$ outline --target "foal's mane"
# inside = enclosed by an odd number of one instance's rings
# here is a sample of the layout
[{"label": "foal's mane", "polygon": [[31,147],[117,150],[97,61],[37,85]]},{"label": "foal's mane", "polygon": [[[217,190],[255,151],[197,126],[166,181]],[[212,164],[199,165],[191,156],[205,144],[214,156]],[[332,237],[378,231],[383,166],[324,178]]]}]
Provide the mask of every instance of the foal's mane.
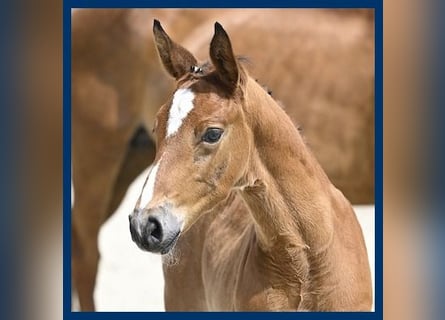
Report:
[{"label": "foal's mane", "polygon": [[[199,79],[204,77],[208,77],[210,75],[215,71],[215,68],[209,59],[207,61],[192,67],[189,73],[184,76],[184,80],[188,81],[189,80]],[[236,59],[243,71],[247,70],[254,64],[249,57],[242,55],[238,55],[240,56],[236,56]],[[269,87],[259,82],[258,79],[255,79],[256,82],[259,83],[262,88],[272,97],[272,92]],[[282,107],[281,103],[276,100],[277,103]]]},{"label": "foal's mane", "polygon": [[[198,68],[196,69],[192,69],[190,73],[190,74],[196,78],[200,78],[208,75],[214,71],[216,70],[210,60],[208,60],[194,67]],[[243,69],[250,65],[252,65],[252,61],[246,56],[240,55],[235,57],[237,58],[236,59],[239,64]]]}]

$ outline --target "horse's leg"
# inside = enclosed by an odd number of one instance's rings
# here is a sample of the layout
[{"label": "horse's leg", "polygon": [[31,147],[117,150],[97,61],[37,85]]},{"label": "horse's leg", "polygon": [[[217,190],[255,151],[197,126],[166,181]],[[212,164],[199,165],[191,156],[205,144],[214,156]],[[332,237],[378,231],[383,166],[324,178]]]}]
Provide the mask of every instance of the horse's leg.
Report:
[{"label": "horse's leg", "polygon": [[93,297],[99,256],[97,240],[99,229],[108,216],[107,211],[110,201],[113,188],[125,154],[125,144],[108,145],[103,141],[95,141],[93,134],[87,144],[85,139],[82,144],[73,143],[73,182],[75,195],[72,213],[72,267],[74,286],[78,294],[81,311],[94,311],[94,301]]},{"label": "horse's leg", "polygon": [[[111,192],[111,197],[105,201],[107,204],[104,218],[96,220],[96,225],[97,229],[91,231],[91,235],[96,234],[93,241],[97,242],[97,234],[100,227],[105,221],[109,217],[113,214],[121,202],[131,182],[148,166],[152,163],[155,155],[155,149],[154,145],[146,132],[139,131],[128,144],[124,160],[120,165],[115,182],[108,186],[113,186],[112,190],[106,186],[102,195],[105,198],[108,188]],[[91,272],[89,279],[81,280],[76,280],[76,282],[86,282],[83,286],[87,289],[77,289],[86,293],[79,293],[79,301],[82,295],[84,303],[81,303],[82,309],[89,308],[94,308],[93,298],[94,286],[97,270],[97,261],[95,264],[93,260],[98,260],[99,253],[96,251],[97,258],[93,257],[92,266],[88,267]],[[77,228],[73,227],[73,253],[78,254],[79,250],[78,245],[80,240],[77,232]],[[74,184],[78,186],[79,192],[75,196],[76,201],[83,202],[82,189],[78,182]],[[109,173],[108,179],[115,177],[114,170],[108,170],[101,166],[102,174]],[[98,179],[94,173],[89,179]],[[74,278],[86,278],[83,274]],[[75,259],[73,254],[73,269]],[[92,247],[92,240],[90,240],[90,247]],[[94,246],[97,251],[97,246],[95,243]],[[114,168],[114,163],[110,165]]]},{"label": "horse's leg", "polygon": [[111,216],[119,206],[123,199],[129,186],[137,176],[153,162],[156,150],[153,142],[146,132],[142,132],[138,130],[138,131],[128,145],[125,159],[121,167],[114,186],[110,203],[107,211],[109,216]]}]

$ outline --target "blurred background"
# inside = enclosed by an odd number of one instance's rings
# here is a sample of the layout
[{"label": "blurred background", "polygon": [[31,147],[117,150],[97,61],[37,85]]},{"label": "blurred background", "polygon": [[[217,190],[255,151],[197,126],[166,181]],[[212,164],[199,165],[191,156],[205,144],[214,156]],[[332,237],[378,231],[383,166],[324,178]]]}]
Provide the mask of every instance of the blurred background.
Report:
[{"label": "blurred background", "polygon": [[[443,216],[443,172],[440,168],[443,143],[441,137],[441,113],[433,107],[440,105],[438,98],[443,91],[435,80],[441,67],[442,38],[439,31],[442,30],[441,5],[438,1],[384,1],[384,203],[384,316],[389,319],[440,319],[443,293]],[[62,315],[62,110],[62,10],[60,2],[45,0],[45,6],[26,3],[27,10],[20,11],[20,18],[13,19],[20,10],[2,10],[2,23],[8,23],[9,28],[3,28],[2,39],[6,34],[12,59],[2,59],[2,70],[11,71],[12,60],[21,59],[14,73],[2,73],[2,83],[9,83],[15,90],[2,85],[2,103],[7,114],[2,116],[5,141],[2,156],[4,190],[1,215],[5,217],[1,234],[5,236],[2,248],[2,288],[6,293],[2,303],[4,314],[11,310],[11,318],[44,319],[60,319]],[[20,46],[12,40],[14,35],[18,36]],[[431,185],[431,177],[437,184]]]}]

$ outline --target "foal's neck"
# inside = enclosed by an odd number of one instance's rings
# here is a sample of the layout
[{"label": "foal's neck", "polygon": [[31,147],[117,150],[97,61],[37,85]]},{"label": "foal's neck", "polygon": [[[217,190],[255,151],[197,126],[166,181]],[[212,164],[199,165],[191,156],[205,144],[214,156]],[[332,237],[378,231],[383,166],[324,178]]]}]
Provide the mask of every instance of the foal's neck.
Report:
[{"label": "foal's neck", "polygon": [[310,247],[312,251],[322,251],[330,245],[333,235],[333,223],[332,198],[335,191],[326,175],[312,154],[306,146],[300,134],[287,115],[273,99],[251,79],[247,82],[246,99],[246,116],[254,135],[254,150],[251,157],[249,168],[241,184],[241,194],[248,206],[256,223],[256,228],[260,242],[265,248],[286,245],[305,248]]}]

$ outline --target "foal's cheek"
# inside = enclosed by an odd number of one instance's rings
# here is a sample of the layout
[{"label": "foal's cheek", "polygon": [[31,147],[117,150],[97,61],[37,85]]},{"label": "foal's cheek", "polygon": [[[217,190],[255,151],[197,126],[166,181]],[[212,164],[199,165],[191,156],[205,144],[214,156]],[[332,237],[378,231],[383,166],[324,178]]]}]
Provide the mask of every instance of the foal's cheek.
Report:
[{"label": "foal's cheek", "polygon": [[193,163],[197,165],[204,163],[211,155],[211,151],[207,150],[201,148],[195,152],[193,158]]}]

